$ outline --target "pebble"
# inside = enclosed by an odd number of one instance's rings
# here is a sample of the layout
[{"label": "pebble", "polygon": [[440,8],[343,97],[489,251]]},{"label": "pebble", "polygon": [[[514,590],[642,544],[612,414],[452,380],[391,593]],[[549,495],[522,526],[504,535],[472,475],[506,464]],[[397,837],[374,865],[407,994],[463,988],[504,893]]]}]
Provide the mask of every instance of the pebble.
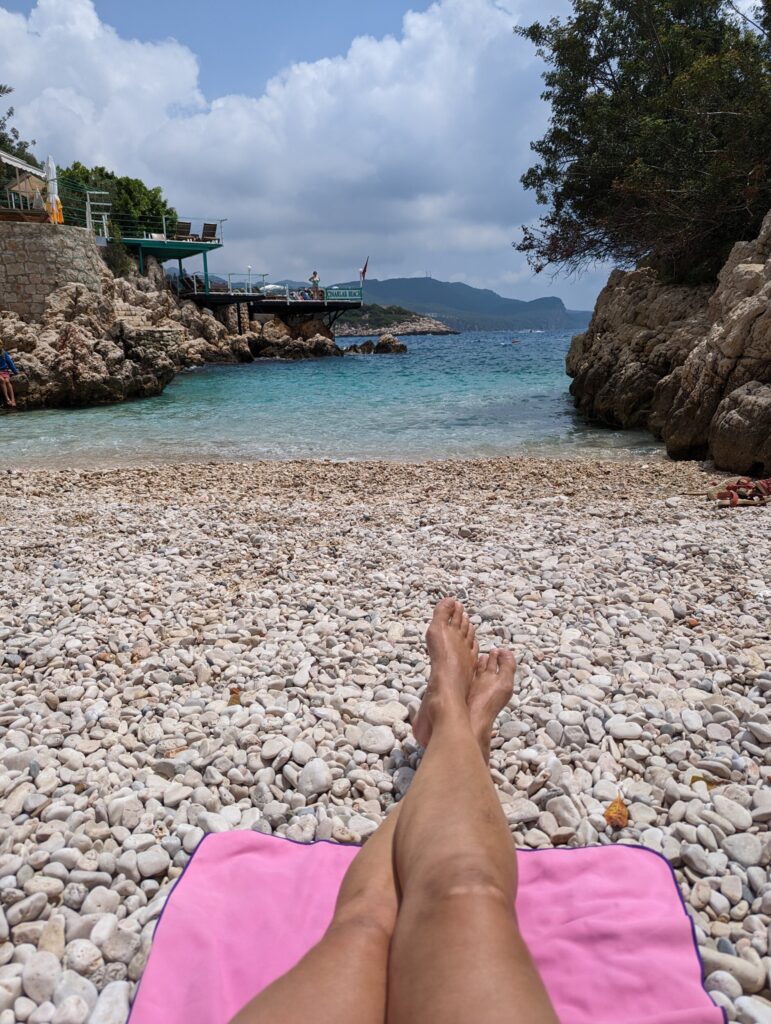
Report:
[{"label": "pebble", "polygon": [[125,1024],[129,1009],[130,984],[125,981],[112,981],[106,985],[100,994],[95,1007],[89,1019],[89,1024]]},{"label": "pebble", "polygon": [[90,1009],[88,1003],[81,997],[77,995],[70,995],[60,1002],[56,1008],[53,1016],[51,1020],[51,1024],[87,1024],[90,1013]]},{"label": "pebble", "polygon": [[395,736],[391,728],[387,726],[374,726],[366,725],[362,728],[359,743],[360,749],[367,752],[381,755],[389,753],[396,744]]},{"label": "pebble", "polygon": [[[482,648],[511,644],[519,657],[517,692],[493,733],[492,767],[506,819],[517,844],[533,848],[639,842],[669,858],[689,906],[715,998],[736,1020],[763,1021],[768,975],[771,893],[768,871],[771,645],[765,635],[771,515],[725,515],[687,495],[703,486],[702,473],[689,463],[563,463],[521,459],[410,466],[387,464],[264,463],[144,469],[3,472],[3,551],[0,566],[0,967],[15,968],[0,984],[0,1024],[20,1012],[60,1024],[122,1021],[146,960],[149,938],[171,887],[206,833],[252,828],[298,841],[366,839],[408,790],[420,758],[407,717],[422,695],[429,669],[423,639],[432,603],[440,593],[458,593],[475,616]],[[626,828],[609,828],[603,813],[619,795],[630,810]],[[473,526],[458,518],[459,497],[478,488]],[[538,498],[544,487],[569,500],[545,504]]]},{"label": "pebble", "polygon": [[171,859],[169,853],[159,845],[154,845],[138,854],[137,859],[137,867],[140,874],[143,878],[153,878],[161,875],[165,875],[171,863]]},{"label": "pebble", "polygon": [[65,948],[64,959],[64,966],[80,974],[87,976],[92,974],[102,966],[103,961],[102,956],[97,946],[88,939],[80,938],[69,942]]},{"label": "pebble", "polygon": [[297,788],[300,793],[307,798],[312,798],[328,791],[332,787],[333,779],[332,774],[327,764],[321,758],[313,757],[305,763],[297,782]]},{"label": "pebble", "polygon": [[59,958],[51,952],[38,952],[32,954],[25,962],[22,974],[22,985],[25,993],[36,1005],[49,1000],[53,995],[56,984],[61,974],[62,968]]},{"label": "pebble", "polygon": [[760,866],[763,855],[763,845],[758,835],[742,833],[725,837],[721,845],[722,849],[731,860],[735,861],[745,867]]}]

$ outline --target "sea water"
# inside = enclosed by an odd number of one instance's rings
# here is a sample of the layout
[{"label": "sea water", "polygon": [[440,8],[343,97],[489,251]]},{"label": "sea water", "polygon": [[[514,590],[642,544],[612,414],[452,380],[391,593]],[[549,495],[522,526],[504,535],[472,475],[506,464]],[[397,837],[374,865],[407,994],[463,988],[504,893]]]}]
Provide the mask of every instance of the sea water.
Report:
[{"label": "sea water", "polygon": [[221,459],[299,458],[420,460],[456,457],[519,455],[651,456],[663,450],[647,433],[604,429],[591,425],[573,408],[564,361],[570,340],[569,332],[519,332],[469,332],[456,336],[418,336],[405,339],[409,350],[407,355],[351,356],[297,362],[265,361],[236,365],[212,365],[180,374],[158,397],[93,408],[23,412],[0,417],[3,465],[107,466],[157,462]]}]

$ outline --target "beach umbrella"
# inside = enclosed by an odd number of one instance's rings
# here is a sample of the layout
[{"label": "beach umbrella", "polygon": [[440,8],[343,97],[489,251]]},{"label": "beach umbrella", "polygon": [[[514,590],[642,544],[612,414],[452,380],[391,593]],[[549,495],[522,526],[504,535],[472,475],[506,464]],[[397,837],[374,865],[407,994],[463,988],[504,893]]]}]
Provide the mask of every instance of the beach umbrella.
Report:
[{"label": "beach umbrella", "polygon": [[61,203],[58,192],[58,179],[56,165],[50,154],[45,161],[44,170],[47,187],[47,198],[46,207],[53,223],[63,223],[63,212]]}]

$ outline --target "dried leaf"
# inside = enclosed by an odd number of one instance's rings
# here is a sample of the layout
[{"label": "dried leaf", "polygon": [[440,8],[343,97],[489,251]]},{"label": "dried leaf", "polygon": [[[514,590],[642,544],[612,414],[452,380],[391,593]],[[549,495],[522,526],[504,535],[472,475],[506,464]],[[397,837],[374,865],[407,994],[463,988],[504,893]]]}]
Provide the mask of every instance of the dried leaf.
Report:
[{"label": "dried leaf", "polygon": [[699,781],[704,782],[709,790],[711,790],[721,785],[720,782],[713,779],[709,779],[702,775],[693,775],[690,780],[691,785],[692,784]]},{"label": "dried leaf", "polygon": [[604,813],[604,817],[608,825],[614,829],[621,829],[627,827],[629,820],[629,815],[628,808],[619,794],[615,800],[608,806]]},{"label": "dried leaf", "polygon": [[230,697],[228,702],[228,706],[235,706],[241,704],[241,689],[237,686],[231,686],[230,689]]}]

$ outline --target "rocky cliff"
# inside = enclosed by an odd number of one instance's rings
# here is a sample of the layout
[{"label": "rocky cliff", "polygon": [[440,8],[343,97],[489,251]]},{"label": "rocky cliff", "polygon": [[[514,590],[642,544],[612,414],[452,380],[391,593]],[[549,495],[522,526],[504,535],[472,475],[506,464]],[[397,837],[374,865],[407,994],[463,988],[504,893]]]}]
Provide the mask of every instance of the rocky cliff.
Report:
[{"label": "rocky cliff", "polygon": [[663,284],[652,270],[614,271],[598,300],[588,330],[573,339],[567,359],[567,373],[574,378],[570,389],[577,406],[594,420],[613,426],[648,428],[661,438],[673,458],[713,458],[719,468],[745,473],[771,474],[771,214],[767,215],[757,240],[736,243],[715,285],[690,288]]},{"label": "rocky cliff", "polygon": [[115,279],[105,266],[99,293],[77,282],[64,285],[48,296],[44,311],[37,322],[27,323],[11,310],[0,311],[0,340],[12,353],[21,373],[13,381],[19,409],[96,404],[159,394],[179,370],[209,361],[235,362],[252,359],[248,346],[240,339],[229,336],[228,328],[190,302],[180,303],[153,278]]},{"label": "rocky cliff", "polygon": [[[179,371],[211,362],[249,362],[256,358],[302,359],[344,355],[321,320],[289,325],[277,318],[265,322],[251,322],[247,333],[237,336],[235,308],[225,310],[222,323],[210,312],[188,301],[180,302],[165,286],[161,270],[153,261],[146,276],[133,275],[130,279],[114,278],[106,266],[100,266],[101,281],[98,290],[80,283],[69,283],[53,291],[46,299],[43,313],[36,322],[25,321],[16,311],[0,310],[0,342],[10,350],[21,372],[13,381],[19,409],[92,405],[158,395]],[[407,350],[393,338],[394,347],[388,344],[371,347],[375,353]]]}]

